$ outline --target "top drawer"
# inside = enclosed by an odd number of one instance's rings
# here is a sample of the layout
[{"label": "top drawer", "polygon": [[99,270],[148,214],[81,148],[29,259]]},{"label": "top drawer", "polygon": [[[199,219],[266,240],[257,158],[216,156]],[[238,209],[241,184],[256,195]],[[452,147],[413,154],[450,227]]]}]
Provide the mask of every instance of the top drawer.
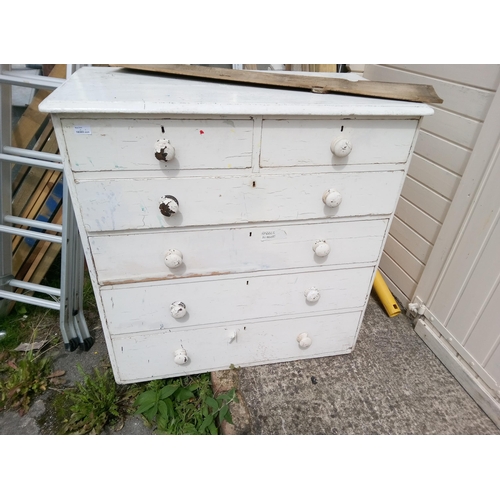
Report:
[{"label": "top drawer", "polygon": [[[242,169],[251,167],[253,127],[253,121],[249,119],[232,120],[146,119],[61,119],[62,126],[72,171],[162,170],[166,168],[170,170],[183,169]],[[174,156],[166,162],[160,161],[155,157],[155,146],[158,140],[169,140],[174,150]]]},{"label": "top drawer", "polygon": [[[308,120],[263,120],[260,166],[265,167],[273,167],[327,165],[393,164],[405,163],[408,159],[418,122],[417,120],[361,120],[349,119],[339,120],[312,119]],[[337,149],[331,145],[338,140]],[[341,146],[348,145],[347,149]]]}]

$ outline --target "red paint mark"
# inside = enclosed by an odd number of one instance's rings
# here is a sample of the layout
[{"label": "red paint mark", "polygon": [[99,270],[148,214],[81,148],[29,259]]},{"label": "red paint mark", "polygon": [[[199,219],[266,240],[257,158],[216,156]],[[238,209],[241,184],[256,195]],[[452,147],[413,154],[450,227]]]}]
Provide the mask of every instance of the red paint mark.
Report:
[{"label": "red paint mark", "polygon": [[200,130],[200,135],[203,135],[204,133],[204,131],[202,130]]}]

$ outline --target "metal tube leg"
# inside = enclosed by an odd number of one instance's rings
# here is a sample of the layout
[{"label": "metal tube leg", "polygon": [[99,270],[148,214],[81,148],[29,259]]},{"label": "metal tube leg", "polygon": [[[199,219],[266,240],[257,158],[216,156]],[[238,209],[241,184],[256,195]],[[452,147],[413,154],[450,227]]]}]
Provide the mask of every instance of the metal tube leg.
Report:
[{"label": "metal tube leg", "polygon": [[60,328],[66,350],[73,351],[79,346],[80,341],[71,321],[73,297],[72,288],[72,262],[71,260],[73,243],[72,228],[73,222],[71,202],[66,181],[64,178],[63,183],[63,226],[61,256],[61,288],[60,311]]},{"label": "metal tube leg", "polygon": [[83,314],[83,298],[84,268],[85,260],[72,204],[70,203],[72,235],[72,280],[73,286],[72,309],[72,319],[73,327],[77,334],[81,343],[81,346],[86,352],[93,346],[94,340],[90,334]]}]

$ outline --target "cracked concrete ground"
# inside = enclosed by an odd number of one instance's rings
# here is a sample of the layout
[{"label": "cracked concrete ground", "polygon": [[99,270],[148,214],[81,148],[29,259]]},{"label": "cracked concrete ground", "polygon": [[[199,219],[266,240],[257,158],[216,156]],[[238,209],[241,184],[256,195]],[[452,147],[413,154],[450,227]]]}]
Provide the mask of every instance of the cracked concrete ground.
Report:
[{"label": "cracked concrete ground", "polygon": [[228,433],[267,435],[333,435],[340,434],[375,435],[455,435],[500,434],[500,431],[413,330],[410,320],[403,314],[390,319],[377,300],[371,297],[355,349],[352,354],[246,368],[237,370],[237,380],[244,407],[234,418],[234,426],[228,426]]}]

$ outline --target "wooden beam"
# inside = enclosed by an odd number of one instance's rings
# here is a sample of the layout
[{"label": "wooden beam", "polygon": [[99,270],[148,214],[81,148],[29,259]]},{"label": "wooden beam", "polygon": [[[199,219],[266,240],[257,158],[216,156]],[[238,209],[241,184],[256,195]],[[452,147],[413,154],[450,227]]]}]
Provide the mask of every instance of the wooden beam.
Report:
[{"label": "wooden beam", "polygon": [[286,72],[277,73],[226,69],[193,65],[137,65],[109,64],[113,67],[120,67],[134,70],[168,74],[172,75],[230,82],[235,82],[266,86],[294,89],[303,89],[321,93],[335,93],[418,102],[429,103],[439,103],[443,102],[435,92],[432,86],[428,85],[364,81],[351,81],[346,79],[304,75],[291,75]]}]

